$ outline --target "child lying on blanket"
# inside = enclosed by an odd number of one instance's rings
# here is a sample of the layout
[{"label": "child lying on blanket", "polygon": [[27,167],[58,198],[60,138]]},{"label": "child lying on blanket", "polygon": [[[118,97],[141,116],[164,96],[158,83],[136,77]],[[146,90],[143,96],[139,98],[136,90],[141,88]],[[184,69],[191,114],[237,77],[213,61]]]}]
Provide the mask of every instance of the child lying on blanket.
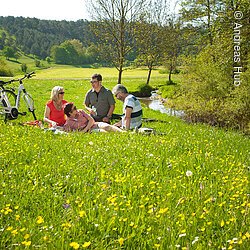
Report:
[{"label": "child lying on blanket", "polygon": [[124,132],[123,130],[117,127],[104,122],[95,122],[93,118],[82,110],[77,110],[77,109],[73,102],[72,102],[65,104],[64,111],[65,115],[66,114],[67,118],[66,122],[64,125],[63,129],[68,132],[69,131],[75,131],[90,132],[94,131],[103,132]]}]

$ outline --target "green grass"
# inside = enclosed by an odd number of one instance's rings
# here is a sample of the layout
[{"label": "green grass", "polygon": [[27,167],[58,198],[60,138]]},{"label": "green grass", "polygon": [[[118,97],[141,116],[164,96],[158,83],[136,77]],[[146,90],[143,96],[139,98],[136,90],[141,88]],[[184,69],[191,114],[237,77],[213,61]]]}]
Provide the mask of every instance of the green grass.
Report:
[{"label": "green grass", "polygon": [[[35,58],[34,58],[31,56],[27,56],[21,55],[17,60],[13,58],[10,58],[10,60],[5,60],[7,59],[3,56],[0,56],[0,60],[2,60],[5,62],[6,62],[8,69],[9,67],[14,75],[21,74],[22,74],[21,64],[26,64],[27,66],[27,72],[35,71],[40,70],[43,68],[46,68],[52,66],[45,61],[40,60],[41,64],[41,66],[40,68],[36,67],[35,62]],[[52,65],[53,67],[53,64]]]},{"label": "green grass", "polygon": [[[187,124],[180,120],[148,109],[144,106],[144,117],[158,119],[163,122],[149,122],[142,125],[153,128],[162,135],[145,135],[130,133],[100,133],[92,134],[72,133],[65,135],[58,135],[35,128],[20,125],[19,122],[33,119],[30,115],[6,124],[0,123],[0,140],[1,144],[0,165],[0,249],[37,249],[77,249],[79,243],[79,249],[223,249],[249,249],[250,245],[249,187],[250,139],[234,132],[228,132],[208,126]],[[36,78],[25,81],[27,89],[34,97],[37,108],[38,119],[42,118],[45,104],[49,97],[51,88],[57,84],[65,87],[65,99],[75,102],[78,108],[82,107],[83,98],[90,86],[88,77],[97,70],[87,69],[71,69],[63,66],[61,71],[39,71]],[[130,90],[137,87],[144,79],[144,71],[127,71],[124,81]],[[110,88],[114,86],[116,77],[114,69],[99,69],[104,77],[104,85]],[[152,81],[156,83],[162,81],[155,70]],[[122,104],[117,102],[117,114],[121,111]],[[191,171],[192,175],[187,177],[187,171]]]}]

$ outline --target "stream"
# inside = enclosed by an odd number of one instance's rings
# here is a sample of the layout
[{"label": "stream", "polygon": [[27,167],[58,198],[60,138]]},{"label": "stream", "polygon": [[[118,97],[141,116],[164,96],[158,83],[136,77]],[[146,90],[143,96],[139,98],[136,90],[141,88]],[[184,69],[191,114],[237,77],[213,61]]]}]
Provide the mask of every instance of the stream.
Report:
[{"label": "stream", "polygon": [[153,110],[160,111],[160,112],[171,116],[175,116],[182,117],[184,114],[184,112],[179,110],[175,110],[171,108],[167,108],[162,102],[161,98],[160,97],[157,93],[158,92],[153,91],[152,93],[151,91],[151,96],[149,97],[137,98],[139,99],[141,103],[143,103],[148,107]]}]

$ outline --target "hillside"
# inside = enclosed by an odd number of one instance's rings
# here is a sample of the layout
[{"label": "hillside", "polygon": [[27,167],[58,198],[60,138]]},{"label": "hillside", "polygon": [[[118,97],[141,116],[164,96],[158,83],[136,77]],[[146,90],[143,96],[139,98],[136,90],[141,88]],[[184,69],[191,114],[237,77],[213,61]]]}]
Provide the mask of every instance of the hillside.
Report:
[{"label": "hillside", "polygon": [[91,40],[91,37],[89,33],[89,27],[88,29],[89,22],[85,20],[71,21],[39,20],[41,19],[33,18],[16,17],[10,16],[6,17],[0,16],[0,49],[9,44],[5,44],[6,42],[4,38],[8,35],[5,33],[8,33],[15,38],[15,45],[27,54],[33,54],[38,56],[41,58],[45,58],[49,55],[51,46],[59,44],[66,40],[73,39],[77,39],[81,41],[85,46],[88,40]]}]

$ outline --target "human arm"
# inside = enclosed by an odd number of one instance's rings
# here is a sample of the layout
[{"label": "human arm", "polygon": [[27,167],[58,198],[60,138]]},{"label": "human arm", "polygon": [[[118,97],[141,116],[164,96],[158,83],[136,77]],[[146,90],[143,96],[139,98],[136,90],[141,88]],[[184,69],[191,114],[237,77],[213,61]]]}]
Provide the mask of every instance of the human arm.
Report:
[{"label": "human arm", "polygon": [[95,121],[94,120],[90,115],[86,114],[85,116],[88,120],[87,126],[81,131],[84,132],[88,132],[93,125],[94,125]]},{"label": "human arm", "polygon": [[52,127],[56,127],[57,125],[58,124],[54,121],[49,119],[50,115],[50,109],[46,104],[44,115],[44,122],[45,122],[49,123]]},{"label": "human arm", "polygon": [[115,108],[115,104],[111,105],[110,106],[110,107],[106,117],[103,118],[103,122],[105,122],[109,123],[110,120],[112,116],[113,112]]},{"label": "human arm", "polygon": [[120,121],[114,124],[114,126],[121,127],[122,125],[122,120],[120,120]]},{"label": "human arm", "polygon": [[92,108],[91,106],[90,108],[91,103],[90,98],[90,91],[88,91],[85,97],[84,103],[83,104],[85,108],[89,113],[91,115],[95,116],[96,114],[96,113]]}]

